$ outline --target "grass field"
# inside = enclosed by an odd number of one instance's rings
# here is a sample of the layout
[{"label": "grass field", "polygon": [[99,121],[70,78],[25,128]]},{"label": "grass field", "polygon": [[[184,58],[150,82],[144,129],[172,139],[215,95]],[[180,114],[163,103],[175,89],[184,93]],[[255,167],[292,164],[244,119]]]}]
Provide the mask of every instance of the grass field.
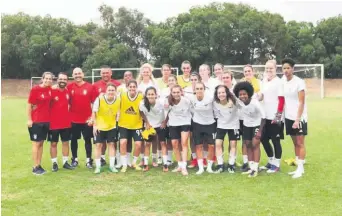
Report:
[{"label": "grass field", "polygon": [[[49,143],[44,145],[43,167],[49,170],[47,174],[40,176],[31,175],[31,147],[26,126],[25,99],[2,99],[2,108],[2,215],[115,215],[291,215],[341,215],[342,209],[342,159],[341,155],[342,145],[340,136],[342,132],[342,99],[327,99],[308,102],[309,112],[309,135],[306,140],[307,154],[304,178],[293,180],[286,173],[295,169],[281,162],[281,173],[273,175],[262,173],[256,178],[250,179],[238,173],[234,174],[208,175],[196,176],[193,169],[187,178],[179,174],[169,173],[162,173],[160,168],[144,173],[131,170],[124,174],[113,174],[105,172],[100,175],[95,175],[84,167],[84,148],[82,142],[79,149],[81,162],[79,168],[74,171],[61,170],[55,174],[51,172],[51,161],[49,155]],[[289,158],[294,156],[292,144],[288,138],[283,143],[283,158]],[[263,154],[262,159],[262,165],[266,158]],[[61,165],[61,155],[59,151],[59,162]]]}]

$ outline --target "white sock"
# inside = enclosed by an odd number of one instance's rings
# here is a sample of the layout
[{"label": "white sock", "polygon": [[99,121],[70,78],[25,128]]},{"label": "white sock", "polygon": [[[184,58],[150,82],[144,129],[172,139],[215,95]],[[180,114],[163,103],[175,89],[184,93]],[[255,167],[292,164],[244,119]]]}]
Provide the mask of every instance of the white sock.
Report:
[{"label": "white sock", "polygon": [[115,157],[109,157],[110,161],[110,167],[114,167],[115,161]]},{"label": "white sock", "polygon": [[208,160],[207,169],[212,169],[213,161],[214,160]]},{"label": "white sock", "polygon": [[207,159],[208,153],[208,151],[203,151],[204,158]]},{"label": "white sock", "polygon": [[123,166],[125,167],[126,166],[127,168],[127,155],[121,155],[120,158],[120,160]]},{"label": "white sock", "polygon": [[269,157],[268,163],[274,165],[274,158],[273,157]]},{"label": "white sock", "polygon": [[52,163],[57,163],[57,158],[53,158],[51,159]]},{"label": "white sock", "polygon": [[228,162],[230,166],[231,165],[234,165],[235,161],[235,154],[230,153]]},{"label": "white sock", "polygon": [[101,157],[104,161],[105,159],[105,155],[101,155]]},{"label": "white sock", "polygon": [[273,164],[279,168],[280,166],[280,160],[282,159],[279,159],[275,158],[273,162],[275,163]]},{"label": "white sock", "polygon": [[295,158],[296,162],[298,162],[298,158],[299,159],[297,155]]},{"label": "white sock", "polygon": [[197,159],[197,157],[196,153],[192,153],[192,157],[193,159]]},{"label": "white sock", "polygon": [[[132,164],[136,164],[136,162],[138,158],[137,156],[133,156],[133,159]],[[142,159],[143,159],[143,158],[142,157]]]},{"label": "white sock", "polygon": [[168,158],[169,159],[167,160],[172,162],[172,157],[173,151],[172,150],[168,150],[168,156],[167,154]]},{"label": "white sock", "polygon": [[[126,165],[130,165],[130,167],[132,163],[131,160],[131,152],[127,152],[127,158]],[[121,161],[121,163],[122,163],[122,162]]]},{"label": "white sock", "polygon": [[157,157],[158,156],[154,153],[152,153],[152,159],[156,159]]},{"label": "white sock", "polygon": [[[218,165],[223,165],[223,156],[221,155],[219,156],[217,156],[217,161]],[[202,162],[203,164],[203,159]]]},{"label": "white sock", "polygon": [[254,169],[252,170],[257,171],[258,171],[258,167],[259,163],[258,162],[254,162],[253,165]]},{"label": "white sock", "polygon": [[86,163],[90,162],[90,158],[86,158]]},{"label": "white sock", "polygon": [[243,161],[244,165],[246,163],[248,163],[248,156],[247,155],[243,155]]},{"label": "white sock", "polygon": [[[118,150],[116,153],[116,157],[119,158],[120,158],[120,152]],[[127,152],[127,154],[128,154],[128,153]]]},{"label": "white sock", "polygon": [[197,159],[199,170],[204,170],[203,159]]},{"label": "white sock", "polygon": [[162,158],[163,156],[163,164],[166,165],[167,165],[167,161],[168,161],[167,155],[163,155]]},{"label": "white sock", "polygon": [[148,158],[148,156],[144,156],[144,165],[148,165],[149,156]]},{"label": "white sock", "polygon": [[74,160],[78,162],[78,158],[74,158]]},{"label": "white sock", "polygon": [[253,163],[255,162],[251,161],[248,161],[249,168],[252,169],[253,169]]},{"label": "white sock", "polygon": [[178,167],[180,167],[181,169],[182,165],[182,161],[178,161]]},{"label": "white sock", "polygon": [[68,156],[64,156],[62,158],[63,162],[63,166],[68,160]]},{"label": "white sock", "polygon": [[144,154],[141,153],[140,156],[141,160],[142,159],[144,158]]},{"label": "white sock", "polygon": [[304,160],[298,159],[298,162],[297,171],[299,171],[303,173],[304,171]]},{"label": "white sock", "polygon": [[95,163],[97,168],[101,168],[101,160],[99,159],[95,159]]},{"label": "white sock", "polygon": [[161,150],[157,150],[157,154],[158,158],[161,158],[162,156],[162,151]]}]

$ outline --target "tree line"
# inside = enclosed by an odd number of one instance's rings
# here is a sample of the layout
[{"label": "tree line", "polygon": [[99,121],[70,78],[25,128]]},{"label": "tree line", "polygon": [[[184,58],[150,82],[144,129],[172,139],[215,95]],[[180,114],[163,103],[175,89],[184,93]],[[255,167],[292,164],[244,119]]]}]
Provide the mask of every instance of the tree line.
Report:
[{"label": "tree line", "polygon": [[213,3],[205,6],[192,7],[187,13],[180,14],[176,17],[172,17],[161,23],[154,23],[138,11],[122,7],[116,10],[106,4],[99,7],[99,12],[101,19],[101,24],[96,24],[92,22],[82,25],[76,25],[69,20],[62,18],[52,18],[49,14],[44,17],[38,16],[30,16],[24,13],[20,13],[12,15],[3,14],[1,18],[1,68],[2,78],[28,78],[41,75],[43,71],[51,71],[55,73],[62,71],[70,72],[74,67],[81,67],[89,74],[92,68],[97,68],[105,64],[114,68],[133,67],[138,67],[144,62],[150,62],[157,66],[167,63],[178,68],[183,60],[189,60],[195,69],[202,63],[212,64],[219,62],[227,65],[254,64],[264,64],[267,59],[274,58],[279,62],[283,57],[292,57],[297,63],[306,64],[325,64],[325,78],[342,78],[342,16],[340,15],[319,21],[315,24],[308,22],[285,21],[281,15],[265,11],[261,12],[246,4],[218,3]]}]

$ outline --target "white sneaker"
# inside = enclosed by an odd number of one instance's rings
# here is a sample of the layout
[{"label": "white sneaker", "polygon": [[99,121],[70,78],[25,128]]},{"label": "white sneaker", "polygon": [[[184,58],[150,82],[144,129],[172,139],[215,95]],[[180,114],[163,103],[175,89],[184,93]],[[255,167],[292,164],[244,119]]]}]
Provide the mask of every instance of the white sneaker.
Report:
[{"label": "white sneaker", "polygon": [[288,175],[292,175],[296,174],[297,171],[295,170],[296,171],[289,172]]},{"label": "white sneaker", "polygon": [[162,159],[160,156],[157,160],[157,164],[159,165],[163,164]]},{"label": "white sneaker", "polygon": [[200,175],[204,173],[204,169],[199,169],[196,173],[196,175]]},{"label": "white sneaker", "polygon": [[251,173],[252,171],[252,169],[247,170],[249,171],[243,172],[240,174],[245,175],[246,175]]},{"label": "white sneaker", "polygon": [[118,169],[122,167],[122,165],[121,160],[118,160],[116,166],[114,167]]},{"label": "white sneaker", "polygon": [[214,171],[210,168],[208,167],[206,171],[209,173],[214,173]]},{"label": "white sneaker", "polygon": [[302,177],[303,173],[302,171],[298,171],[291,177],[294,179]]}]

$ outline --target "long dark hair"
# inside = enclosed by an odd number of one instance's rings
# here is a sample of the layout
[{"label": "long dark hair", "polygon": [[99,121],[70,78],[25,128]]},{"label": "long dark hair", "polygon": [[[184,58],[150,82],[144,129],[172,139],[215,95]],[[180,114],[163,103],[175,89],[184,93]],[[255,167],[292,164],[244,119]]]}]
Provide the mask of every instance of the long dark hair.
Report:
[{"label": "long dark hair", "polygon": [[144,105],[148,111],[149,113],[151,109],[151,105],[147,97],[147,93],[149,90],[153,90],[156,95],[157,95],[157,92],[155,87],[151,86],[149,87],[145,90],[145,95],[143,101],[144,99]]},{"label": "long dark hair", "polygon": [[182,89],[181,86],[177,85],[176,85],[174,86],[170,89],[170,95],[168,97],[168,102],[170,106],[176,105],[175,104],[175,100],[172,95],[172,92],[174,88],[179,88],[182,93]]},{"label": "long dark hair", "polygon": [[223,85],[219,85],[215,88],[214,99],[217,103],[220,103],[220,101],[218,97],[218,89],[222,87],[223,89],[224,87],[226,94],[226,98],[228,102],[229,100],[229,99],[233,102],[234,106],[236,104],[236,100],[235,98],[230,91],[227,86]]}]

